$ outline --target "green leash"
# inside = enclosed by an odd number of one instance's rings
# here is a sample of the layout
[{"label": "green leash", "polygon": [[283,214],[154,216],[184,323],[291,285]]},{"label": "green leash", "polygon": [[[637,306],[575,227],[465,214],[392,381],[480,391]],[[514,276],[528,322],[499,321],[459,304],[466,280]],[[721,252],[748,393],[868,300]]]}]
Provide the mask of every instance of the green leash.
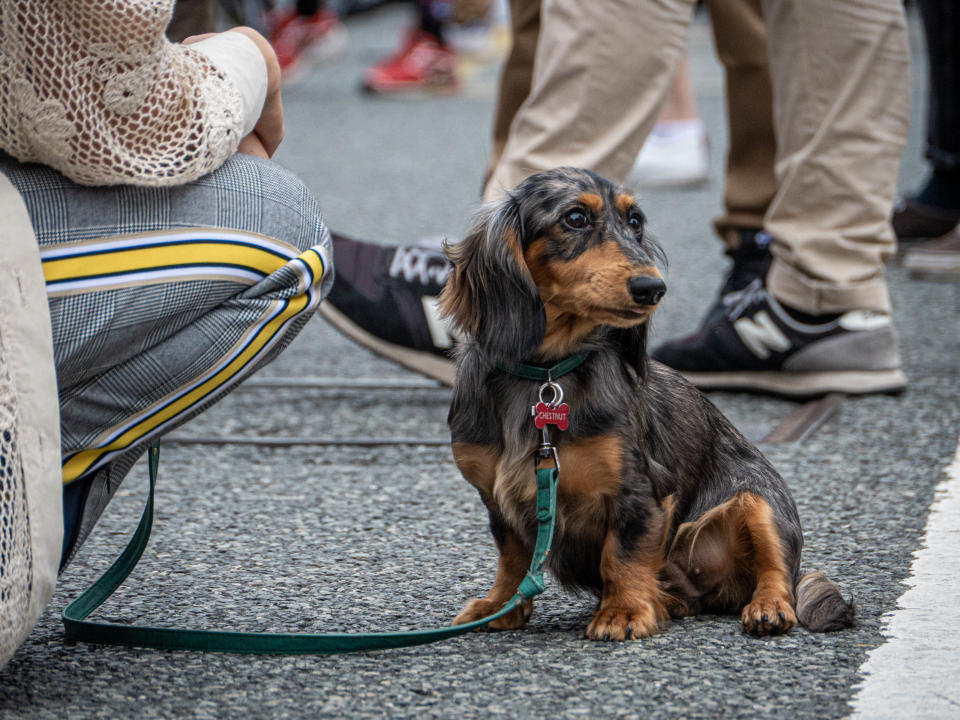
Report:
[{"label": "green leash", "polygon": [[62,613],[66,636],[72,640],[101,644],[134,646],[173,650],[191,650],[259,654],[330,654],[413,646],[451,638],[481,627],[505,615],[545,589],[543,569],[552,541],[555,523],[558,469],[537,469],[537,536],[530,568],[513,598],[497,613],[470,623],[436,629],[396,632],[310,634],[264,633],[177,629],[90,622],[85,619],[105,602],[124,581],[136,565],[148,543],[153,519],[154,494],[159,458],[159,447],[155,443],[149,450],[149,493],[146,506],[137,529],[124,551],[107,571]]}]

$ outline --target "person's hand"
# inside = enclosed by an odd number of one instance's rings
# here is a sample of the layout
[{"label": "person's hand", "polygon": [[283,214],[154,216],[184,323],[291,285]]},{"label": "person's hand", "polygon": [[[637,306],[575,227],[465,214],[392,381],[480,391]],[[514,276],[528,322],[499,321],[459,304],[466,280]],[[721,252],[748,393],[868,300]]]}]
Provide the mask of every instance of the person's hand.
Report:
[{"label": "person's hand", "polygon": [[[226,32],[239,32],[250,38],[257,46],[263,55],[266,64],[268,81],[266,96],[262,112],[252,132],[241,140],[238,148],[239,152],[270,159],[284,137],[284,125],[281,92],[281,70],[275,53],[269,42],[257,30],[243,26],[230,29]],[[186,38],[182,44],[190,44],[211,37],[217,33],[207,33]]]}]

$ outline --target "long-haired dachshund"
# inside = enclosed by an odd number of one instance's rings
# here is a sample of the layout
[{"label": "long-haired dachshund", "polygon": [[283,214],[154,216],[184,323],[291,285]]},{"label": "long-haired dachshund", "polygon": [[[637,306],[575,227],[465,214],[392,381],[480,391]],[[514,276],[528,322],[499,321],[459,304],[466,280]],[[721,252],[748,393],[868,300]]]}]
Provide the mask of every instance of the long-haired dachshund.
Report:
[{"label": "long-haired dachshund", "polygon": [[[758,635],[785,633],[798,621],[816,632],[851,626],[854,609],[822,574],[799,574],[802,534],[796,506],[784,481],[762,454],[697,390],[670,369],[647,358],[647,321],[667,288],[656,265],[660,252],[645,230],[645,218],[632,195],[590,171],[564,167],[531,176],[498,205],[485,207],[467,238],[446,250],[453,267],[441,298],[442,309],[469,338],[461,345],[449,421],[456,465],[481,496],[500,555],[494,585],[485,598],[472,600],[454,621],[462,624],[493,613],[512,597],[528,569],[536,535],[535,456],[541,437],[530,416],[542,383],[517,376],[518,363],[548,367],[582,352],[587,359],[559,380],[569,412],[568,428],[552,433],[560,465],[556,536],[546,565],[564,586],[596,592],[600,602],[585,634],[594,639],[621,640],[648,636],[672,618],[702,613],[739,613],[744,631]],[[497,630],[523,627],[532,612],[530,600],[491,625]]]}]

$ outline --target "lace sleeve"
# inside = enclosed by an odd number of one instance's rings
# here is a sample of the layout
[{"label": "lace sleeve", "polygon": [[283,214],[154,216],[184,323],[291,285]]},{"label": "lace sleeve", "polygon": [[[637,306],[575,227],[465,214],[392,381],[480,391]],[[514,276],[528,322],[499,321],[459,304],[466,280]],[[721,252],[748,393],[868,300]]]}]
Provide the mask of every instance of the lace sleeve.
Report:
[{"label": "lace sleeve", "polygon": [[204,54],[167,41],[164,35],[174,0],[59,0],[55,2],[0,0],[0,147],[22,162],[39,162],[54,167],[78,183],[90,185],[126,184],[169,185],[186,183],[217,168],[236,150],[243,129],[242,102],[239,90]]}]

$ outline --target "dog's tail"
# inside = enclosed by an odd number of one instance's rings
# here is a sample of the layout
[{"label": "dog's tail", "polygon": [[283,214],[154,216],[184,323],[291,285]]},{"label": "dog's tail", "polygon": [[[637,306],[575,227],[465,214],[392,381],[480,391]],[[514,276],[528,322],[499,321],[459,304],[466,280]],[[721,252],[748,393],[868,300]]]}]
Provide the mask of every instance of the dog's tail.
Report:
[{"label": "dog's tail", "polygon": [[809,630],[815,632],[829,632],[852,627],[855,623],[855,609],[853,601],[845,601],[838,588],[821,572],[811,572],[801,576],[795,587],[796,605],[796,614],[799,622]]}]

